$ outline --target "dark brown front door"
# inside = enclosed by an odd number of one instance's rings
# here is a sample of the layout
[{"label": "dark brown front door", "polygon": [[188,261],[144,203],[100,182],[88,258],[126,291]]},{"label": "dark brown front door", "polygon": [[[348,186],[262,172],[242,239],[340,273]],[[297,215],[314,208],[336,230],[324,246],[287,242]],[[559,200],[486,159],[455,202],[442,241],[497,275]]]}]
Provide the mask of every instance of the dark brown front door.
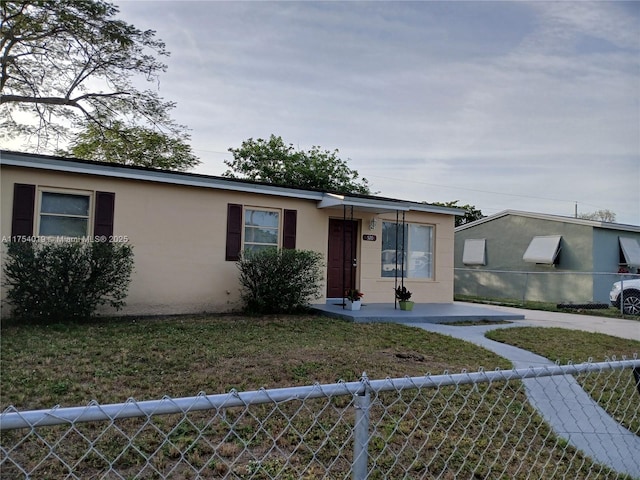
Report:
[{"label": "dark brown front door", "polygon": [[329,226],[328,260],[327,265],[328,270],[327,277],[327,298],[342,298],[344,294],[344,290],[350,288],[355,287],[355,274],[357,262],[356,255],[358,228],[357,222],[349,220],[329,219]]}]

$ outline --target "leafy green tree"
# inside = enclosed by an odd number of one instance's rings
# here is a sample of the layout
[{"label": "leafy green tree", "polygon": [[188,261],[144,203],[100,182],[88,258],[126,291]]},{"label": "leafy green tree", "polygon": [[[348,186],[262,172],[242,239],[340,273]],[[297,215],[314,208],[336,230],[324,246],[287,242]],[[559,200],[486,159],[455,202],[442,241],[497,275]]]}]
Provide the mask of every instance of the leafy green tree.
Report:
[{"label": "leafy green tree", "polygon": [[137,126],[127,127],[120,122],[114,122],[108,130],[102,131],[94,124],[89,124],[84,132],[80,133],[72,143],[68,152],[64,151],[62,153],[85,159],[95,160],[174,170],[185,170],[198,164],[199,160],[192,154],[190,146],[179,139],[168,136],[151,129]]},{"label": "leafy green tree", "polygon": [[223,162],[230,168],[222,175],[231,178],[242,178],[285,186],[307,189],[312,189],[340,193],[371,194],[367,179],[359,177],[358,172],[349,168],[346,162],[338,157],[338,150],[330,151],[314,146],[308,151],[296,150],[292,144],[285,144],[282,138],[271,135],[269,140],[259,139],[255,140],[251,138],[243,142],[240,148],[229,148],[235,160]]},{"label": "leafy green tree", "polygon": [[455,216],[455,227],[457,227],[481,219],[485,217],[480,210],[473,206],[468,204],[464,205],[458,205],[459,200],[454,201],[446,202],[431,202],[432,205],[463,209],[465,212],[465,216]]},{"label": "leafy green tree", "polygon": [[[27,139],[28,147],[40,151],[49,151],[82,130],[86,134],[75,141],[80,146],[87,137],[108,142],[119,136],[123,145],[134,126],[151,130],[171,144],[184,143],[189,139],[184,126],[176,124],[168,115],[175,103],[164,101],[154,90],[140,90],[133,85],[133,78],[141,76],[151,82],[157,82],[160,73],[166,70],[166,65],[157,58],[169,55],[163,42],[155,37],[153,30],[142,31],[123,21],[115,18],[119,11],[115,5],[102,0],[22,0],[0,2],[2,36],[0,41],[0,121],[3,126],[1,133],[5,138],[21,137]],[[185,168],[198,161],[191,154],[185,163],[171,168]],[[151,151],[158,147],[155,139],[151,144]],[[100,159],[114,161],[109,156]],[[184,144],[183,151],[191,148]]]}]

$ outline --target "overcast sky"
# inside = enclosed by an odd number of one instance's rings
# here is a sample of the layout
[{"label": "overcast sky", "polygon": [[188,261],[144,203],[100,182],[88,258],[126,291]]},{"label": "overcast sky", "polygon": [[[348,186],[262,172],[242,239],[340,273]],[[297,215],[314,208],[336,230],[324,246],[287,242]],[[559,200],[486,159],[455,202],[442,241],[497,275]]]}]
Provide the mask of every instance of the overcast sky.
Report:
[{"label": "overcast sky", "polygon": [[416,201],[470,203],[489,215],[508,209],[573,216],[577,201],[578,214],[607,208],[617,214],[617,222],[640,225],[640,2],[338,2],[115,1],[121,12],[119,17],[141,29],[154,29],[170,50],[167,73],[161,77],[160,95],[178,103],[172,117],[191,128],[193,149],[203,162],[195,171],[219,176],[226,168],[223,161],[232,157],[227,148],[237,147],[248,138],[268,138],[272,133],[303,150],[315,145],[333,151],[372,183],[373,190],[384,196]]}]

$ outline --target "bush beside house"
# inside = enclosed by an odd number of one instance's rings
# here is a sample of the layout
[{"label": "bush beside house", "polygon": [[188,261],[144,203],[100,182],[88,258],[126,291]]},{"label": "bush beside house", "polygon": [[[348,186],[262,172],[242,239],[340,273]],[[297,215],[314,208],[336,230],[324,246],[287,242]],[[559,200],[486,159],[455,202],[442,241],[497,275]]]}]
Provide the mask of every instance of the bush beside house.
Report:
[{"label": "bush beside house", "polygon": [[106,305],[118,309],[124,306],[133,267],[133,247],[124,243],[70,241],[34,242],[8,242],[6,250],[6,261],[4,267],[5,284],[8,288],[7,301],[12,307],[12,316],[17,319],[40,321],[47,323],[74,320],[85,320],[94,314],[99,306]]},{"label": "bush beside house", "polygon": [[322,254],[312,251],[286,249],[280,250],[270,248],[256,252],[244,252],[238,262],[238,267],[240,271],[241,297],[244,312],[255,314],[292,313],[307,308],[313,299],[322,297],[321,286],[323,277],[321,269],[322,265]]}]

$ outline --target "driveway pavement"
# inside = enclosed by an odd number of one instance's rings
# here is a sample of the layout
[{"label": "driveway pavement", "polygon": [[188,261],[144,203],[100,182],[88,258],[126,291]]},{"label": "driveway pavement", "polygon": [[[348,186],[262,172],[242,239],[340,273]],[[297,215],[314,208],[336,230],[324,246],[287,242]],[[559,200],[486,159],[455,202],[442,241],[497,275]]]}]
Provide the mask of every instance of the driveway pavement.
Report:
[{"label": "driveway pavement", "polygon": [[[487,308],[507,314],[524,314],[524,319],[513,321],[515,326],[557,327],[590,332],[601,333],[628,339],[640,341],[640,320],[620,319],[578,314],[549,312],[534,310],[527,310],[518,308],[497,306],[487,306]],[[456,304],[467,305],[471,305],[463,302],[455,302]]]},{"label": "driveway pavement", "polygon": [[413,311],[402,311],[396,308],[393,303],[370,304],[365,303],[360,311],[349,311],[342,308],[339,298],[322,304],[312,305],[315,310],[325,315],[344,319],[355,322],[388,322],[417,324],[432,323],[438,324],[465,321],[496,320],[513,322],[512,326],[523,326],[558,327],[606,334],[640,341],[640,320],[617,319],[567,313],[559,313],[463,302],[457,302],[441,304],[415,304]]}]

